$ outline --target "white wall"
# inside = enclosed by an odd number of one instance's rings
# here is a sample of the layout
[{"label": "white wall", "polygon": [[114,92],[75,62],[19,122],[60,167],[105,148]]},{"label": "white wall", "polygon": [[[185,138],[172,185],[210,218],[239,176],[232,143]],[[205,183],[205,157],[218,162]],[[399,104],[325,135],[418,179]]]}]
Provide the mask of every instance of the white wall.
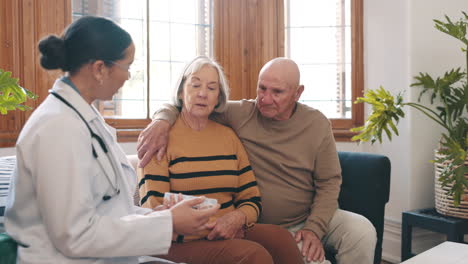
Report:
[{"label": "white wall", "polygon": [[[446,71],[456,67],[465,66],[464,61],[464,56],[460,49],[462,43],[453,38],[434,29],[434,23],[432,19],[436,18],[440,20],[444,20],[443,15],[445,14],[458,20],[462,15],[461,11],[468,11],[468,2],[465,0],[448,1],[426,0],[413,0],[410,7],[412,14],[410,28],[410,52],[412,59],[410,60],[409,69],[411,74],[415,75],[419,72],[427,72],[434,76],[440,76]],[[429,159],[433,158],[433,151],[437,146],[438,141],[443,130],[440,126],[429,120],[418,112],[413,114],[413,118],[411,138],[414,146],[412,150],[414,163],[417,164]],[[410,208],[416,208],[425,205],[432,205],[432,201],[433,193],[425,190],[434,186],[431,180],[430,185],[423,180],[429,175],[433,176],[433,166],[418,167],[413,165],[412,170],[412,190],[415,190],[415,199],[410,200]],[[415,101],[419,93],[418,94],[414,89],[411,96]],[[430,101],[426,97],[426,102]],[[424,150],[423,154],[420,150]]]},{"label": "white wall", "polygon": [[[408,88],[413,81],[413,77],[420,72],[427,72],[436,76],[442,75],[446,70],[464,65],[463,55],[460,50],[460,45],[449,36],[439,32],[434,28],[432,19],[442,20],[445,14],[458,19],[462,16],[462,11],[468,12],[468,0],[452,0],[448,1],[436,0],[396,0],[390,1],[380,0],[364,1],[364,9],[365,89],[376,89],[381,85],[395,94],[406,89],[404,99],[416,102],[419,95],[420,88]],[[351,143],[337,143],[338,150],[355,151],[361,151],[384,154],[390,158],[392,165],[390,200],[386,208],[386,224],[384,238],[384,257],[395,262],[399,260],[400,251],[401,215],[402,211],[434,206],[433,183],[434,179],[433,166],[429,161],[433,158],[433,151],[436,147],[442,129],[426,117],[412,109],[406,109],[407,117],[401,121],[398,127],[400,135],[391,142],[387,140],[381,145],[377,144],[373,146],[366,144],[357,146]],[[427,241],[431,236],[424,231],[415,237],[422,237]],[[414,246],[418,252],[418,241],[414,241]],[[432,236],[436,240],[441,236]]]}]

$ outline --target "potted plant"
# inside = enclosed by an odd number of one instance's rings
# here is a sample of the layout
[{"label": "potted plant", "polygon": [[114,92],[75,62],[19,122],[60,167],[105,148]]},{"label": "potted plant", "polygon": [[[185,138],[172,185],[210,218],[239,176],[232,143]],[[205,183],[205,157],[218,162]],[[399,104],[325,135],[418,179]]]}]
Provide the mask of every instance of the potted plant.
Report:
[{"label": "potted plant", "polygon": [[[436,168],[436,189],[438,184],[445,190],[444,195],[454,200],[449,205],[457,207],[466,206],[465,218],[468,218],[468,163],[467,159],[468,147],[468,76],[467,69],[456,68],[448,71],[442,76],[435,78],[426,73],[419,73],[411,87],[422,87],[417,103],[413,102],[404,102],[401,92],[395,97],[382,87],[378,89],[365,92],[364,96],[357,99],[356,103],[369,103],[373,110],[363,126],[351,129],[355,132],[360,132],[351,140],[369,141],[373,143],[377,141],[382,142],[382,135],[384,132],[391,141],[393,133],[398,135],[398,130],[396,126],[400,118],[405,117],[404,110],[406,106],[413,107],[444,128],[445,132],[441,136],[440,145],[436,152],[435,158]],[[468,15],[462,11],[464,17],[453,23],[450,18],[445,16],[446,22],[434,20],[436,29],[457,39],[463,43],[462,50],[466,58],[466,63],[468,68],[468,37],[467,33]],[[434,110],[419,103],[421,98],[425,94],[429,94],[431,104],[437,104]],[[437,203],[437,189],[436,192],[436,208],[440,213],[450,214],[439,210]]]},{"label": "potted plant", "polygon": [[22,111],[31,109],[31,107],[22,104],[29,98],[32,99],[38,98],[35,94],[25,89],[18,85],[18,79],[11,77],[11,73],[0,69],[0,114],[5,115],[10,110],[20,109]]}]

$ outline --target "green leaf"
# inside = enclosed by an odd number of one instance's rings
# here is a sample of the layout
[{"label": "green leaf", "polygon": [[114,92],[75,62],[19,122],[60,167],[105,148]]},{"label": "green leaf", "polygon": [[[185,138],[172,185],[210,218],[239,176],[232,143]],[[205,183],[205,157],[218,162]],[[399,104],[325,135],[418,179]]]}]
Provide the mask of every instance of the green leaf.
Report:
[{"label": "green leaf", "polygon": [[364,97],[357,98],[356,103],[366,102],[372,106],[372,113],[366,120],[365,125],[361,127],[352,129],[351,131],[360,133],[352,138],[352,140],[366,141],[371,141],[372,144],[377,141],[382,142],[382,134],[385,130],[386,135],[389,140],[392,140],[392,131],[398,135],[398,130],[394,123],[398,123],[400,117],[404,117],[404,112],[400,109],[404,105],[401,93],[397,97],[397,102],[390,92],[381,87],[376,90],[369,90],[365,92]]},{"label": "green leaf", "polygon": [[22,104],[29,98],[32,99],[36,99],[37,97],[35,94],[21,87],[18,83],[18,79],[11,77],[11,72],[6,72],[0,69],[0,114],[5,115],[8,111],[17,109],[22,110],[27,110],[31,108]]},{"label": "green leaf", "polygon": [[[391,119],[388,123],[392,130],[397,136],[399,135],[398,130],[392,120]],[[398,119],[396,118],[395,119],[398,123]]]}]

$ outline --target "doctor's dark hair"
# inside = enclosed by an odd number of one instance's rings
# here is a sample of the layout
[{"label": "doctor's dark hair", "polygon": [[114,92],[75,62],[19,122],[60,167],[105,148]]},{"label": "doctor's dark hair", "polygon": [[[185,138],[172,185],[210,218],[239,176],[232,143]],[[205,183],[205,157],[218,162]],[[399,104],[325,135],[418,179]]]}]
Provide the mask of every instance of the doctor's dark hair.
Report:
[{"label": "doctor's dark hair", "polygon": [[83,65],[97,60],[101,60],[105,62],[107,66],[111,66],[113,61],[117,61],[125,57],[125,50],[132,44],[131,35],[111,20],[102,17],[86,16],[75,21],[67,27],[61,37],[54,35],[50,35],[41,40],[38,45],[39,50],[41,54],[40,62],[42,67],[46,69],[60,69],[71,74],[76,73]]}]

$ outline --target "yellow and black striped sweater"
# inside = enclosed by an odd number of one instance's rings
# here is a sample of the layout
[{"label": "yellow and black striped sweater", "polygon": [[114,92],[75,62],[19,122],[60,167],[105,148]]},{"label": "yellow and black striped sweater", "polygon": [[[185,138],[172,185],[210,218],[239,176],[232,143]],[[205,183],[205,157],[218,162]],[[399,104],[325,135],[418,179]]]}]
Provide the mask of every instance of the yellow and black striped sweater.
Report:
[{"label": "yellow and black striped sweater", "polygon": [[[154,157],[148,165],[138,171],[140,200],[141,207],[152,208],[163,203],[164,192],[171,192],[197,196],[203,196],[216,199],[221,206],[213,220],[237,209],[242,211],[247,217],[247,225],[256,222],[259,216],[261,209],[260,193],[246,153],[236,134],[229,128],[209,120],[207,127],[200,131],[195,131],[185,124],[180,116],[170,131],[166,156],[160,162]],[[195,236],[185,237],[185,241],[205,238],[209,232],[203,232]]]}]

